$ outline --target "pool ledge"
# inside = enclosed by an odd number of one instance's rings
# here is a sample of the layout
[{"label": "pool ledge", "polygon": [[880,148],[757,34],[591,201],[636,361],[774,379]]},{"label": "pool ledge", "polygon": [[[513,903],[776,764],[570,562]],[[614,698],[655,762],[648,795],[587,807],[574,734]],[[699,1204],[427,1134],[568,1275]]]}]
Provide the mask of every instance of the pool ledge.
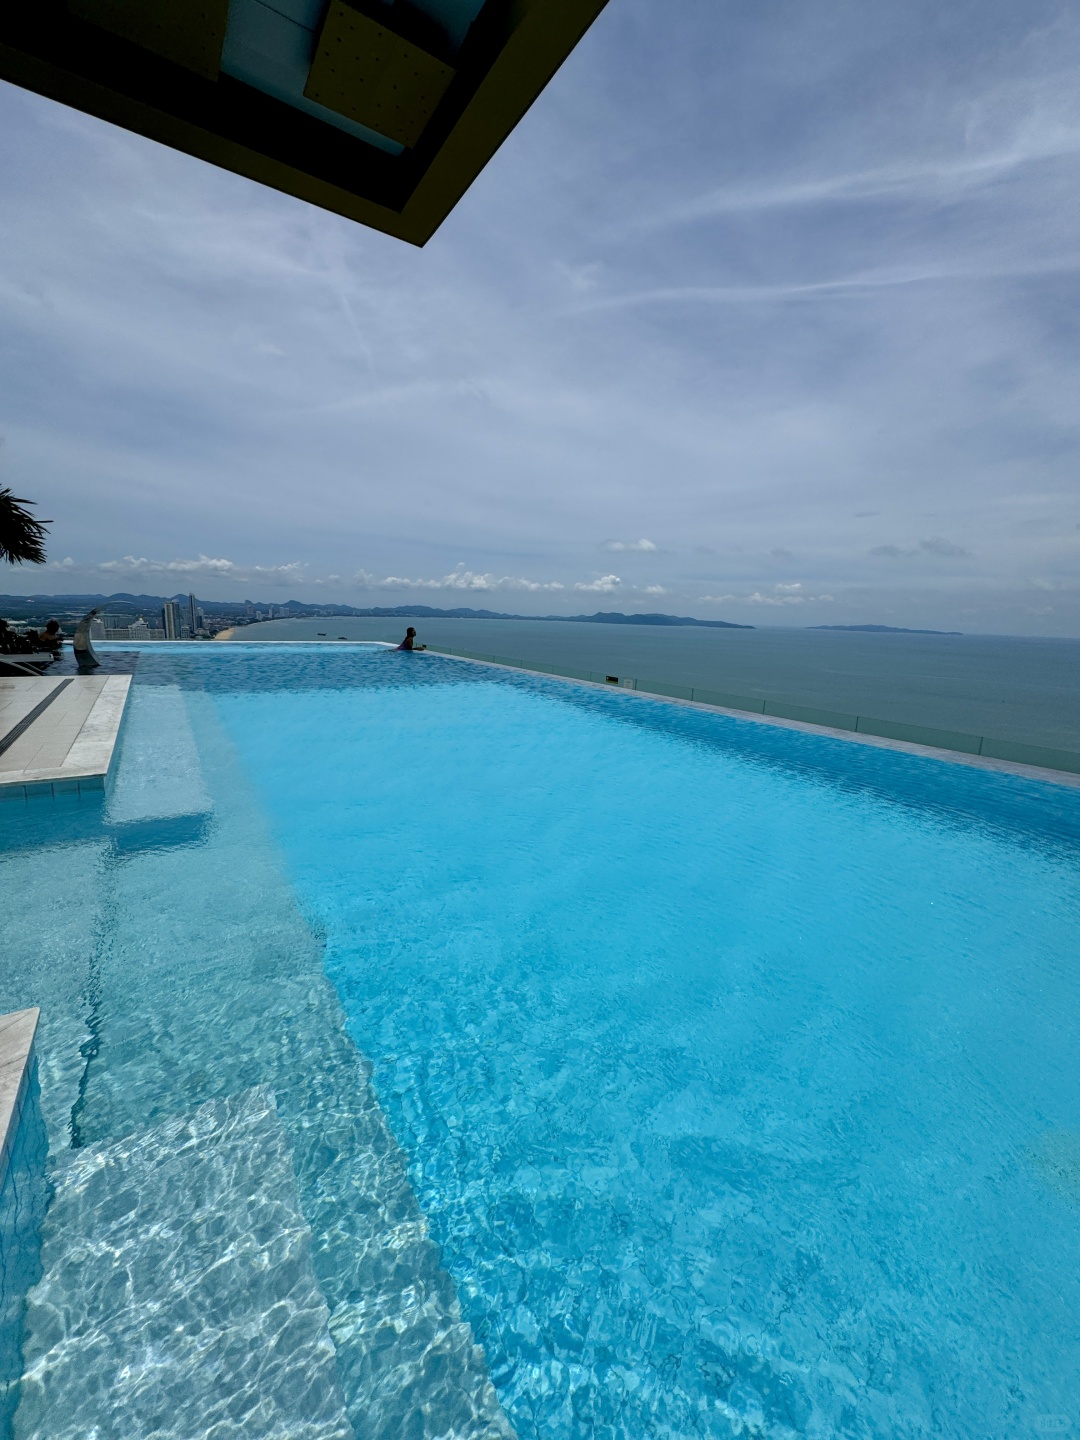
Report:
[{"label": "pool ledge", "polygon": [[6,1177],[11,1150],[20,1122],[29,1087],[29,1079],[32,1067],[33,1046],[40,1010],[35,1007],[0,1016],[0,1187]]},{"label": "pool ledge", "polygon": [[[873,734],[869,732],[829,727],[805,721],[774,716],[641,690],[627,688],[541,671],[532,671],[523,666],[510,666],[453,653],[444,657],[488,668],[534,674],[567,684],[582,685],[616,696],[628,703],[644,700],[693,709],[701,712],[721,715],[750,724],[764,725],[935,760],[994,773],[1007,774],[1073,789],[1080,789],[1080,775],[1072,772],[927,745]],[[435,655],[446,653],[432,650]]]},{"label": "pool ledge", "polygon": [[103,790],[110,768],[131,683],[130,675],[77,676],[60,682],[48,677],[4,679],[0,684],[0,801]]},{"label": "pool ledge", "polygon": [[1007,774],[1080,790],[1080,774],[937,747],[860,732],[822,726],[807,722],[755,714],[672,697],[653,696],[646,692],[627,692],[622,693],[634,694],[701,711],[724,714],[736,719],[906,754],[928,758],[989,772]]}]

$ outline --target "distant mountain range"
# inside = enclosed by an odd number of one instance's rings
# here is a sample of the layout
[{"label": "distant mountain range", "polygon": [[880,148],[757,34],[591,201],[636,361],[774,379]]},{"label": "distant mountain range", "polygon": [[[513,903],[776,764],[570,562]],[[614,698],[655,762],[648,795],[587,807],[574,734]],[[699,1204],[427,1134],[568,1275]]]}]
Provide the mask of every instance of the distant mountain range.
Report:
[{"label": "distant mountain range", "polygon": [[[422,605],[359,608],[345,605],[306,604],[292,599],[284,603],[210,601],[199,598],[198,603],[207,615],[241,616],[248,607],[260,610],[287,610],[290,618],[321,615],[360,618],[446,618],[555,621],[639,625],[751,629],[755,627],[716,620],[707,620],[656,613],[627,615],[619,612],[600,612],[590,615],[560,616],[528,616],[467,607],[439,608]],[[68,611],[110,608],[137,611],[160,610],[167,599],[186,603],[186,593],[169,596],[138,595],[120,592],[108,596],[97,594],[0,596],[0,607],[14,619],[18,613],[28,614],[53,609]]]},{"label": "distant mountain range", "polygon": [[924,634],[933,635],[962,635],[963,632],[888,626],[876,624],[861,624],[859,625],[821,625],[806,627],[815,630],[842,631],[855,632],[878,633]]},{"label": "distant mountain range", "polygon": [[[529,616],[468,607],[438,608],[419,604],[362,608],[345,605],[309,604],[292,599],[283,604],[270,602],[201,600],[197,600],[206,615],[244,618],[247,609],[288,611],[288,618],[316,617],[320,615],[359,618],[433,618],[558,621],[569,623],[593,623],[671,627],[678,626],[735,629],[754,629],[751,625],[659,613],[629,614],[618,612],[598,612],[591,614]],[[139,612],[159,611],[167,599],[186,603],[187,593],[165,596],[121,592],[110,595],[92,594],[0,596],[0,610],[13,619],[49,611],[83,611],[94,608]],[[851,625],[819,625],[806,628],[826,631],[942,635],[959,635],[964,632],[909,628],[874,624]]]},{"label": "distant mountain range", "polygon": [[[40,611],[51,607],[60,610],[87,610],[93,608],[106,609],[114,606],[117,610],[148,611],[161,608],[166,601],[187,602],[187,593],[164,596],[119,592],[110,595],[96,594],[60,594],[0,595],[0,606],[7,614],[16,611]],[[221,602],[198,600],[206,613],[241,614],[246,605],[253,602]],[[268,601],[257,608],[270,609]],[[314,610],[320,607],[309,607]]]}]

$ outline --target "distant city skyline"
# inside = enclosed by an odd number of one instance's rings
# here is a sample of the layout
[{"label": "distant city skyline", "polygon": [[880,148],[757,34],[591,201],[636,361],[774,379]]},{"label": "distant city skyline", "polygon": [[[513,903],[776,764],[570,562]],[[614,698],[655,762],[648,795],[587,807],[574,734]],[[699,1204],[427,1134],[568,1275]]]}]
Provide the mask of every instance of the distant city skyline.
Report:
[{"label": "distant city skyline", "polygon": [[1080,12],[1045,0],[944,10],[923,0],[867,8],[832,0],[809,9],[781,0],[740,12],[694,0],[673,10],[650,0],[615,0],[430,245],[421,252],[12,87],[0,86],[0,479],[53,520],[46,567],[12,567],[0,580],[6,592],[161,591],[239,602],[248,594],[353,605],[462,603],[524,614],[656,610],[763,625],[872,623],[1008,634],[1080,635],[1080,337],[1072,323],[1080,274]]}]

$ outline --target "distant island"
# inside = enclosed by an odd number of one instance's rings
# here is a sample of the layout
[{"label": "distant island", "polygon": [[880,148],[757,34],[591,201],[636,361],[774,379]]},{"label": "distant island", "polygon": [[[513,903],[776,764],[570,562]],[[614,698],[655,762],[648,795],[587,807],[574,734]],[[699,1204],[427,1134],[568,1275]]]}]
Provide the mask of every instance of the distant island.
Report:
[{"label": "distant island", "polygon": [[665,626],[696,626],[712,628],[728,628],[753,629],[755,626],[717,620],[701,620],[696,618],[675,616],[659,613],[651,613],[627,615],[619,612],[597,612],[591,615],[529,617],[525,616],[507,616],[498,618],[528,619],[532,618],[576,622]]},{"label": "distant island", "polygon": [[[306,604],[293,599],[279,605],[268,602],[199,600],[199,605],[206,615],[241,625],[269,619],[331,617],[368,618],[434,618],[555,621],[578,623],[753,629],[752,625],[655,613],[626,615],[620,612],[600,612],[570,616],[556,615],[532,616],[465,607],[439,608],[419,604],[362,608],[346,605]],[[55,613],[71,619],[91,608],[118,613],[159,611],[167,601],[186,602],[188,595],[159,596],[121,592],[110,595],[90,594],[0,596],[0,608],[9,618],[33,619]]]},{"label": "distant island", "polygon": [[821,625],[806,627],[809,629],[820,630],[876,633],[890,633],[941,635],[957,636],[964,632],[889,626],[876,624],[862,624],[860,625]]}]

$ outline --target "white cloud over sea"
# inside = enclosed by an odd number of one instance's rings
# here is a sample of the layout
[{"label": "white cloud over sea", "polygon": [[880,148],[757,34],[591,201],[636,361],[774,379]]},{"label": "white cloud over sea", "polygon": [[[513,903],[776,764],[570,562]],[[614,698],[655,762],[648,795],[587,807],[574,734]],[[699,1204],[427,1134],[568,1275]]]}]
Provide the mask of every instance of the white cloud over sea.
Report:
[{"label": "white cloud over sea", "polygon": [[0,85],[0,478],[54,520],[50,567],[9,569],[0,590],[195,589],[222,599],[281,595],[354,603],[374,592],[455,605],[493,594],[519,612],[574,612],[587,602],[778,624],[875,623],[1054,634],[1080,634],[1080,274],[1080,11],[1045,0],[981,5],[978,17],[922,0],[738,8],[625,0],[611,6],[435,238],[421,252],[14,88]]},{"label": "white cloud over sea", "polygon": [[70,592],[72,586],[93,590],[107,584],[162,584],[167,588],[199,586],[209,599],[217,581],[233,587],[284,587],[298,590],[333,585],[336,590],[430,592],[482,594],[496,592],[550,593],[568,590],[608,595],[618,592],[632,597],[638,592],[652,597],[667,593],[662,585],[626,586],[618,575],[608,574],[566,585],[557,580],[536,580],[529,577],[472,572],[463,563],[441,577],[379,576],[361,568],[350,577],[319,574],[305,563],[296,561],[276,566],[245,565],[229,559],[204,556],[163,560],[131,555],[97,562],[80,562],[70,556],[48,563],[43,569],[25,573],[48,578]]},{"label": "white cloud over sea", "polygon": [[517,576],[499,576],[489,573],[476,573],[461,565],[453,571],[441,577],[431,578],[412,578],[396,576],[386,576],[381,579],[362,570],[355,577],[358,588],[367,589],[417,591],[464,591],[468,592],[519,591],[531,593],[562,590],[564,586],[558,581],[539,581]]},{"label": "white cloud over sea", "polygon": [[780,607],[785,606],[824,605],[833,603],[833,596],[829,594],[804,594],[801,582],[775,585],[770,593],[762,593],[759,589],[749,593],[731,592],[719,595],[701,595],[698,599],[705,604],[768,606]]},{"label": "white cloud over sea", "polygon": [[309,583],[325,583],[308,576],[306,566],[300,561],[275,566],[243,565],[224,558],[214,558],[203,555],[193,559],[158,560],[128,555],[117,559],[80,563],[71,556],[47,564],[44,569],[23,572],[27,577],[34,576],[41,582],[47,577],[59,580],[64,576],[69,586],[76,579],[84,584],[99,585],[108,582],[163,582],[169,585],[212,585],[217,582],[239,585],[299,586]]}]

